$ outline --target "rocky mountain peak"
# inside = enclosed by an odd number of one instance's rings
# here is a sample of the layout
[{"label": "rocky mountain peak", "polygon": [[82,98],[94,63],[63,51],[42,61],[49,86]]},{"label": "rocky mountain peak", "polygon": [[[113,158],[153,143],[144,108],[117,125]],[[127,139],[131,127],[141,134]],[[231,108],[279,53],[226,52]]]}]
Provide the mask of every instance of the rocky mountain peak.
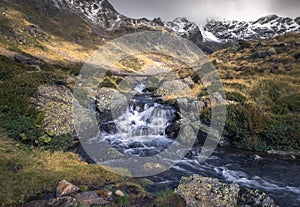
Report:
[{"label": "rocky mountain peak", "polygon": [[164,26],[170,30],[174,32],[180,36],[184,38],[186,38],[193,42],[197,45],[200,45],[203,40],[203,37],[201,32],[198,26],[194,23],[189,21],[187,18],[183,17],[178,17],[172,21],[164,22]]},{"label": "rocky mountain peak", "polygon": [[123,18],[125,18],[123,15],[119,14],[107,0],[84,0],[86,1],[78,0],[52,0],[52,3],[58,7],[69,9],[74,12],[81,16],[93,24],[98,25],[104,27],[102,28],[112,29],[117,26]]},{"label": "rocky mountain peak", "polygon": [[288,33],[300,32],[300,17],[293,19],[286,17],[281,17],[277,15],[267,15],[269,16],[262,17],[255,21],[236,21],[218,20],[214,20],[208,21],[204,28],[204,32],[208,34],[207,36],[210,36],[219,39],[219,41],[224,42],[240,40],[245,40],[264,39],[269,37],[276,36]]}]

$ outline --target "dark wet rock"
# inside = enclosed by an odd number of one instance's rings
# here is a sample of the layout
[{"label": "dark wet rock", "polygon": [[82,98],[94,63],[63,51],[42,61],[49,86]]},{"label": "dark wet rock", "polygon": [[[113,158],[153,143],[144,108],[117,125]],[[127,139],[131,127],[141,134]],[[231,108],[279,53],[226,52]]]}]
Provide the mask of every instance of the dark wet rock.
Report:
[{"label": "dark wet rock", "polygon": [[80,189],[76,186],[70,183],[65,180],[62,180],[58,185],[56,189],[56,197],[62,197],[71,195],[77,193],[79,190]]},{"label": "dark wet rock", "polygon": [[274,201],[271,197],[267,195],[263,192],[261,192],[258,190],[254,190],[246,188],[239,190],[238,199],[238,203],[237,201],[238,206],[245,207],[251,206],[252,207],[275,207],[276,205]]},{"label": "dark wet rock", "polygon": [[115,124],[116,123],[111,122],[107,123],[102,124],[100,128],[102,132],[103,131],[106,132],[110,134],[115,134],[119,131],[118,130]]},{"label": "dark wet rock", "polygon": [[173,123],[167,126],[165,130],[165,132],[167,136],[167,137],[175,139],[175,137],[176,139],[180,130],[180,124],[176,122],[177,123]]},{"label": "dark wet rock", "polygon": [[33,201],[22,205],[22,207],[77,207],[78,203],[75,198],[69,197],[63,197],[61,198],[56,198],[45,200],[43,200]]}]

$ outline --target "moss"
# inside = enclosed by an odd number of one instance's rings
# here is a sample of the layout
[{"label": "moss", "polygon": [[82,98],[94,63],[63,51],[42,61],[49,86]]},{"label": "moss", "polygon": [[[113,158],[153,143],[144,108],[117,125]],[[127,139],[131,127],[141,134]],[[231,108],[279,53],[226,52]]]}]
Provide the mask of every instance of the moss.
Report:
[{"label": "moss", "polygon": [[103,88],[103,87],[116,89],[117,88],[116,84],[110,79],[106,78],[100,83],[99,87],[102,88]]}]

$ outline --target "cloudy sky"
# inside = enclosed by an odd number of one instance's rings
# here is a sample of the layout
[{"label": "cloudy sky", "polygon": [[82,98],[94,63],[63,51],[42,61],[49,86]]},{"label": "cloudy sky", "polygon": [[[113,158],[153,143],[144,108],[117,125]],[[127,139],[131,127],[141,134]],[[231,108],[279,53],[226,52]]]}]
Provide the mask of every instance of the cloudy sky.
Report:
[{"label": "cloudy sky", "polygon": [[203,24],[208,19],[214,17],[239,20],[255,20],[264,15],[275,14],[292,17],[300,16],[300,0],[108,0],[114,6],[116,10],[125,15],[131,17],[139,18],[144,17],[151,19],[155,17],[161,17],[165,20],[172,20],[177,17],[182,16],[186,17],[199,24]]}]

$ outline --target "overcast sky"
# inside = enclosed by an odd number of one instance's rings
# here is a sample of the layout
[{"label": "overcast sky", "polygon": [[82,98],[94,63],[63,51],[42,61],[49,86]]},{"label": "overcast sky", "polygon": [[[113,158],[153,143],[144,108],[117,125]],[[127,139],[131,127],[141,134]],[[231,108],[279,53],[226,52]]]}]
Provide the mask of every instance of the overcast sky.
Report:
[{"label": "overcast sky", "polygon": [[118,11],[122,14],[130,17],[139,18],[145,17],[151,19],[155,17],[161,17],[165,20],[172,20],[177,17],[185,17],[199,24],[203,24],[209,18],[215,17],[238,20],[254,20],[259,18],[259,17],[271,14],[277,14],[283,16],[295,17],[300,16],[300,0],[108,0],[114,7]]}]

